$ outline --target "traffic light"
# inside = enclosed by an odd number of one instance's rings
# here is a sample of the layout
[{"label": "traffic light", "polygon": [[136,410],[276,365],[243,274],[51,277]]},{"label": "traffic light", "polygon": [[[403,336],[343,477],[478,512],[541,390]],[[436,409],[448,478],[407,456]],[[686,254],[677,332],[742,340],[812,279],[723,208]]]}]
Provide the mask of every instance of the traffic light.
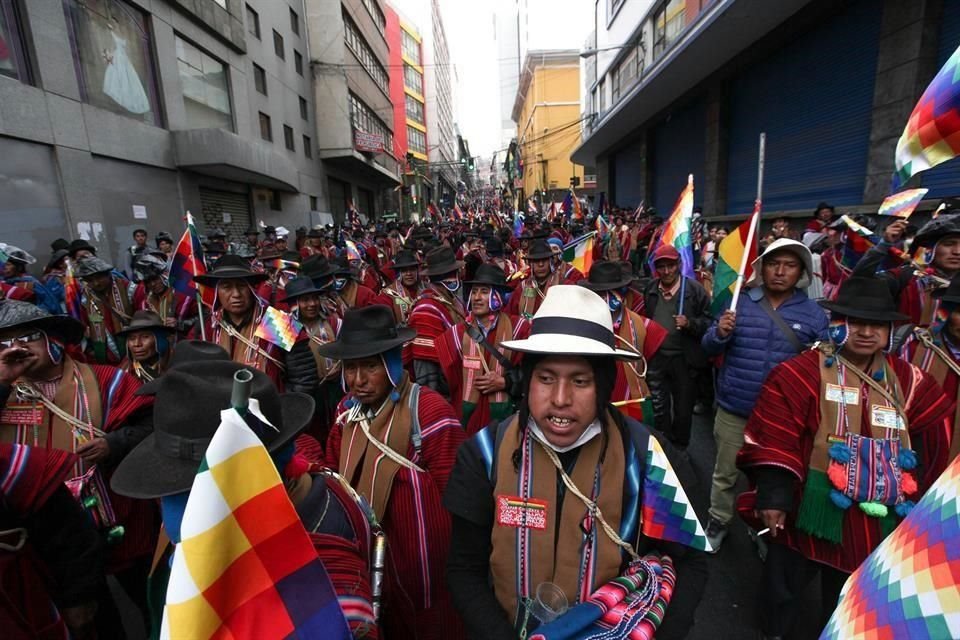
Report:
[{"label": "traffic light", "polygon": [[467,165],[468,171],[473,172],[475,169],[475,158],[472,156],[467,159]]}]

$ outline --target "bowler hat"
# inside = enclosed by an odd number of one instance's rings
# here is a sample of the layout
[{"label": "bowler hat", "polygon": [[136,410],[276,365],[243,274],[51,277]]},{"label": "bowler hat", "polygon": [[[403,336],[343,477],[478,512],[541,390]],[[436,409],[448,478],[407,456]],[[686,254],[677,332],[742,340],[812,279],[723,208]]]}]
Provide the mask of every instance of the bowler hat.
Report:
[{"label": "bowler hat", "polygon": [[628,286],[633,282],[633,277],[631,273],[625,273],[622,265],[618,262],[606,261],[601,261],[593,264],[589,271],[588,276],[586,280],[581,280],[579,284],[595,292],[603,292],[620,289]]},{"label": "bowler hat", "polygon": [[314,280],[306,276],[299,276],[289,281],[284,289],[285,297],[285,301],[293,301],[304,295],[322,293],[332,285],[332,280],[327,282],[323,287],[316,287]]},{"label": "bowler hat", "polygon": [[117,336],[125,337],[127,334],[138,331],[152,331],[156,330],[171,333],[175,332],[176,328],[164,325],[163,320],[156,312],[149,310],[139,310],[134,313],[130,323],[121,330],[116,332]]},{"label": "bowler hat", "polygon": [[69,315],[52,315],[31,303],[9,299],[0,301],[0,330],[34,327],[52,335],[59,336],[65,343],[72,344],[78,343],[83,335],[83,325]]},{"label": "bowler hat", "polygon": [[98,274],[112,271],[113,267],[104,260],[96,256],[91,256],[79,260],[77,264],[76,276],[80,278],[87,278]]},{"label": "bowler hat", "polygon": [[79,251],[84,250],[90,251],[92,253],[96,255],[97,249],[86,240],[82,239],[76,239],[69,243],[68,249],[70,257],[74,257]]},{"label": "bowler hat", "polygon": [[51,243],[51,250],[55,252],[57,251],[64,250],[68,251],[70,244],[66,239],[58,238]]},{"label": "bowler hat", "polygon": [[315,403],[309,395],[298,393],[280,394],[271,379],[261,371],[249,369],[240,363],[229,361],[209,361],[186,364],[168,370],[158,381],[154,405],[154,430],[125,457],[113,474],[111,486],[117,493],[135,498],[150,499],[188,491],[191,487],[209,443],[221,422],[221,411],[230,410],[234,375],[244,369],[252,373],[251,398],[257,400],[260,411],[270,424],[266,426],[255,420],[247,420],[269,451],[276,451],[291,441],[311,420]]},{"label": "bowler hat", "polygon": [[540,260],[552,258],[555,255],[546,239],[540,238],[536,238],[531,242],[530,247],[526,255],[527,260]]},{"label": "bowler hat", "polygon": [[853,275],[841,284],[836,299],[832,301],[819,301],[820,305],[829,310],[834,314],[851,318],[883,322],[895,322],[909,319],[909,317],[897,311],[897,305],[889,286],[886,281],[875,276],[867,276]]},{"label": "bowler hat", "polygon": [[338,360],[358,359],[378,355],[413,340],[416,336],[416,331],[408,328],[397,327],[394,315],[390,308],[380,304],[348,310],[344,316],[341,330],[336,340],[316,347],[316,351],[320,356]]},{"label": "bowler hat", "polygon": [[389,266],[393,269],[402,269],[416,267],[420,267],[420,263],[414,252],[407,250],[400,250],[394,257],[392,262]]},{"label": "bowler hat", "polygon": [[59,249],[54,251],[50,259],[47,264],[46,269],[51,269],[59,262],[65,258],[69,256],[69,251],[65,249]]},{"label": "bowler hat", "polygon": [[484,263],[477,267],[473,279],[464,282],[465,285],[472,286],[490,286],[505,291],[510,291],[512,288],[506,279],[505,273],[499,266],[489,263]]},{"label": "bowler hat", "polygon": [[267,274],[253,271],[248,261],[238,255],[228,254],[218,259],[207,274],[194,276],[194,280],[201,284],[215,286],[220,280],[235,279],[241,279],[253,283],[261,282],[269,278]]},{"label": "bowler hat", "polygon": [[439,276],[458,271],[463,266],[462,262],[457,260],[453,250],[447,246],[440,246],[428,252],[426,258],[426,266],[424,271],[427,276]]}]

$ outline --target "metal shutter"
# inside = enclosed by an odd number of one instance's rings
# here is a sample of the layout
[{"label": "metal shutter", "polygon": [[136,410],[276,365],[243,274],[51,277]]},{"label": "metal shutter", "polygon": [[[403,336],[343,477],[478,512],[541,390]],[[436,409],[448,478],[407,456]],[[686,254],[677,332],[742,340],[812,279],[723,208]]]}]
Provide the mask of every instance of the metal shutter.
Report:
[{"label": "metal shutter", "polygon": [[[199,190],[202,209],[201,218],[202,227],[200,231],[205,235],[214,229],[219,227],[226,233],[228,242],[243,240],[243,233],[250,227],[252,222],[249,204],[249,196],[245,194],[215,190],[202,187]],[[225,213],[231,222],[224,222]]]},{"label": "metal shutter", "polygon": [[[920,174],[920,186],[931,189],[926,198],[942,198],[960,195],[960,160],[953,159]],[[939,35],[937,65],[935,73],[939,71],[960,44],[960,3],[954,2],[945,2],[943,6],[943,12]]]},{"label": "metal shutter", "polygon": [[704,187],[706,116],[705,104],[701,98],[693,103],[671,113],[666,121],[654,127],[651,138],[653,147],[653,186],[652,203],[657,209],[659,215],[665,218],[670,214],[682,190],[686,187],[689,173],[694,175],[695,203],[703,201],[695,195]]},{"label": "metal shutter", "polygon": [[842,12],[824,21],[742,71],[732,82],[729,131],[728,192],[728,213],[750,212],[756,195],[757,156],[759,133],[767,132],[763,203],[765,211],[813,209],[820,200],[837,205],[859,204],[862,200],[869,142],[881,15],[881,6],[870,0],[863,0],[845,7]]},{"label": "metal shutter", "polygon": [[643,147],[642,140],[624,148],[613,155],[610,162],[611,184],[611,203],[619,207],[632,209],[637,207],[644,198],[643,187]]}]

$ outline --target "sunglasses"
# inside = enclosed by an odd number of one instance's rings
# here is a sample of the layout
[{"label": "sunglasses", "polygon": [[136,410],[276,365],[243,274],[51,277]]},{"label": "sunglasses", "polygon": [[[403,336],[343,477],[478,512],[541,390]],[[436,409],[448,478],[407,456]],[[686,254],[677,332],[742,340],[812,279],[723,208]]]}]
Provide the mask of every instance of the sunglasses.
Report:
[{"label": "sunglasses", "polygon": [[0,340],[0,349],[5,350],[15,346],[27,344],[41,340],[44,335],[42,331],[37,331],[8,339]]}]

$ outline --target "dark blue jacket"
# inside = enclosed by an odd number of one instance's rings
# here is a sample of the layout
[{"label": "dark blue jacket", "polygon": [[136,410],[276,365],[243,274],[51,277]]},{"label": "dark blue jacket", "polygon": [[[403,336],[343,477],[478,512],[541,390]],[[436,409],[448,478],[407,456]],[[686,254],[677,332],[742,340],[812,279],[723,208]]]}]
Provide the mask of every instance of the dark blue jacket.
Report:
[{"label": "dark blue jacket", "polygon": [[[723,365],[719,369],[717,384],[717,403],[726,411],[745,418],[750,415],[762,385],[772,368],[797,354],[789,339],[759,305],[763,292],[762,286],[746,290],[738,302],[735,330],[726,339],[718,337],[716,321],[708,329],[702,340],[703,347],[708,356],[724,355]],[[804,345],[827,339],[828,320],[824,310],[801,291],[796,289],[792,298],[786,301],[776,310]]]}]

